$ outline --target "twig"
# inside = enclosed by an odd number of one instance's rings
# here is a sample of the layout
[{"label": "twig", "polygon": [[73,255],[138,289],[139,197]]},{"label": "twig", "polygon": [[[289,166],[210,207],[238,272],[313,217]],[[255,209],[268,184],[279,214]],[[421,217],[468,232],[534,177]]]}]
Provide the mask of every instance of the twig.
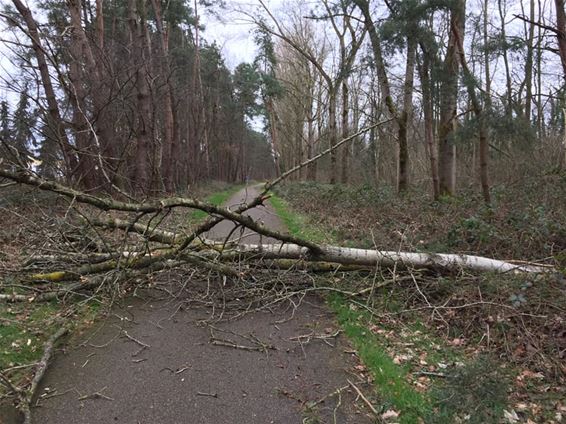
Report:
[{"label": "twig", "polygon": [[256,351],[265,352],[265,348],[261,347],[255,347],[249,346],[239,345],[230,341],[228,341],[220,339],[212,339],[211,342],[212,345],[231,347],[237,349],[252,351]]},{"label": "twig", "polygon": [[310,407],[314,407],[324,402],[328,399],[334,396],[339,394],[343,391],[347,389],[351,385],[348,385],[341,387],[326,395],[315,402],[309,404]]},{"label": "twig", "polygon": [[91,394],[85,395],[78,398],[79,401],[83,401],[89,399],[99,399],[97,398],[104,399],[109,401],[113,401],[114,399],[105,395],[102,392],[108,387],[105,387],[100,390]]},{"label": "twig", "polygon": [[420,376],[426,376],[442,378],[446,378],[448,377],[446,374],[442,373],[431,372],[425,371],[416,371],[418,372],[414,372],[413,375]]},{"label": "twig", "polygon": [[144,343],[137,339],[133,337],[125,330],[123,330],[124,335],[129,339],[137,344],[141,347],[138,351],[133,354],[132,355],[132,356],[136,356],[138,355],[146,349],[150,348],[151,346],[145,343]]},{"label": "twig", "polygon": [[357,393],[364,402],[369,408],[376,417],[380,414],[378,412],[368,399],[367,399],[358,387],[353,383],[349,380],[347,380],[349,384]]},{"label": "twig", "polygon": [[209,397],[218,398],[218,394],[216,393],[196,392],[197,396],[205,396]]},{"label": "twig", "polygon": [[25,391],[21,389],[17,389],[17,394],[20,401],[18,407],[24,416],[24,424],[31,424],[32,422],[30,405],[38,386],[42,379],[46,370],[53,351],[54,346],[58,339],[65,335],[69,330],[65,327],[61,327],[57,332],[50,337],[44,346],[44,352],[41,359],[38,363],[38,367],[29,387],[30,388]]}]

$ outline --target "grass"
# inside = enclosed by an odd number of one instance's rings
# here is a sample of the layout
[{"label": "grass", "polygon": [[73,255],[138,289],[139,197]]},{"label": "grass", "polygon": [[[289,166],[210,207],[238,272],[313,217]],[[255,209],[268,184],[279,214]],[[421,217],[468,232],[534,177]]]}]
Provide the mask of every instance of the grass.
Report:
[{"label": "grass", "polygon": [[283,222],[288,230],[292,235],[310,240],[317,243],[327,243],[332,242],[333,238],[332,232],[326,232],[319,228],[305,216],[294,212],[291,208],[287,201],[272,192],[271,195],[270,202],[279,217]]},{"label": "grass", "polygon": [[82,304],[63,305],[57,302],[31,304],[0,304],[0,370],[11,367],[33,363],[40,359],[45,341],[59,328],[61,315],[71,313],[66,307],[72,308],[73,319],[66,322],[75,329],[79,329],[96,318],[99,311],[99,303],[93,302]]},{"label": "grass", "polygon": [[[382,342],[368,330],[371,320],[368,314],[356,309],[349,301],[337,294],[330,294],[327,299],[329,305],[337,315],[338,322],[356,349],[359,356],[374,378],[374,383],[384,411],[393,408],[400,412],[400,423],[416,423],[420,417],[429,416],[432,409],[430,399],[413,389],[407,380],[408,368],[397,365],[388,354]],[[278,215],[285,224],[291,234],[317,242],[336,242],[336,236],[331,232],[325,232],[322,228],[315,226],[309,218],[293,211],[285,200],[275,194],[271,199],[271,203]]]},{"label": "grass", "polygon": [[[209,195],[205,198],[205,202],[212,204],[216,206],[220,206],[224,204],[230,197],[241,189],[243,185],[233,185],[221,191],[216,192]],[[208,215],[208,213],[200,210],[193,210],[190,215],[190,222],[197,223],[205,219]]]},{"label": "grass", "polygon": [[5,304],[0,308],[0,321],[2,324],[0,327],[0,369],[35,362],[41,355],[43,342],[49,337],[53,327],[52,318],[58,311],[57,305],[53,303],[47,303],[35,306],[28,306],[16,305],[12,306]]},{"label": "grass", "polygon": [[386,352],[379,338],[371,333],[368,328],[372,319],[367,312],[354,309],[350,303],[340,295],[333,294],[328,297],[328,303],[336,314],[339,323],[357,351],[359,356],[372,375],[382,404],[382,410],[394,409],[400,412],[399,423],[416,423],[419,419],[430,415],[432,408],[430,400],[424,395],[413,389],[406,379],[410,371],[409,367],[405,367],[395,364],[393,360]]}]

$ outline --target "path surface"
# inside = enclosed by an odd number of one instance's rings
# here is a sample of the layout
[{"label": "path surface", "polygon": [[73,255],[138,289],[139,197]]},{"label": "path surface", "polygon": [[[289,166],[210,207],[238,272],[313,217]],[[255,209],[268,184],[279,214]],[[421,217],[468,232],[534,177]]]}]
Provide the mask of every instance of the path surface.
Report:
[{"label": "path surface", "polygon": [[[312,297],[300,305],[292,318],[290,309],[282,307],[273,311],[251,313],[236,321],[216,323],[215,334],[242,344],[250,344],[234,334],[251,335],[277,349],[266,352],[251,351],[210,344],[211,328],[201,323],[211,315],[211,310],[193,305],[185,299],[159,300],[156,293],[142,293],[142,299],[130,299],[107,320],[97,325],[72,346],[60,351],[46,373],[39,394],[54,393],[59,395],[41,401],[40,406],[34,409],[34,423],[89,423],[137,423],[166,424],[201,423],[205,424],[242,423],[367,423],[372,422],[350,389],[343,391],[341,406],[334,412],[338,397],[330,397],[315,408],[318,421],[302,421],[307,416],[306,405],[308,401],[316,402],[358,376],[352,371],[357,362],[342,335],[331,340],[334,347],[319,339],[301,345],[294,337],[314,332],[322,335],[337,331],[332,316],[319,299]],[[282,229],[283,225],[269,206],[250,210],[251,216],[276,229]],[[224,222],[213,229],[209,235],[219,239],[227,236],[234,224]],[[228,205],[244,201],[246,194],[245,189],[229,200]],[[250,235],[245,241],[258,242],[258,235]],[[133,339],[150,346],[143,350]],[[247,194],[252,195],[257,191],[253,188]]]},{"label": "path surface", "polygon": [[[233,222],[225,220],[215,226],[212,230],[207,233],[207,237],[213,239],[223,240],[230,235],[230,240],[240,239],[244,243],[273,243],[278,241],[268,237],[260,236],[256,233],[247,229],[242,232],[241,228],[234,231],[236,226]],[[261,222],[269,228],[278,231],[284,231],[285,227],[281,220],[270,205],[266,204],[265,206],[259,206],[248,211],[243,215],[248,215],[257,221]],[[259,186],[248,186],[232,196],[224,205],[233,208],[250,201],[260,194]]]}]

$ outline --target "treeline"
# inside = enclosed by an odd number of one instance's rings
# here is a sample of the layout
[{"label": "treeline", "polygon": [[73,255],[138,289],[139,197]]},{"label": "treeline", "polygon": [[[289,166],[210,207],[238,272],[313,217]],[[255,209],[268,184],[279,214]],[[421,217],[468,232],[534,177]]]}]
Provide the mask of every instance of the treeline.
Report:
[{"label": "treeline", "polygon": [[250,127],[257,113],[253,91],[257,90],[257,81],[244,64],[231,73],[225,64],[218,46],[203,40],[197,11],[182,0],[67,1],[47,0],[31,11],[22,0],[13,0],[1,15],[13,32],[15,38],[4,46],[11,49],[13,59],[21,71],[15,81],[11,81],[11,90],[20,93],[20,102],[11,110],[7,101],[1,102],[0,121],[2,146],[0,153],[8,164],[31,167],[45,177],[66,179],[68,183],[92,190],[124,191],[142,193],[184,191],[189,185],[208,179],[236,181],[249,177],[264,178],[274,173],[272,153],[265,136]]},{"label": "treeline", "polygon": [[[226,66],[217,46],[203,41],[198,8],[223,12],[234,4],[177,0],[45,0],[33,14],[21,0],[13,0],[1,15],[12,30],[14,40],[3,40],[22,71],[19,84],[11,89],[21,97],[10,112],[6,102],[1,108],[2,156],[45,175],[87,188],[149,193],[184,191],[189,184],[209,179],[235,180],[270,177],[305,161],[361,129],[372,128],[322,160],[302,169],[293,178],[348,183],[388,184],[403,193],[413,186],[429,186],[434,198],[456,194],[458,186],[475,184],[489,203],[492,183],[502,181],[512,173],[523,173],[542,168],[559,169],[566,165],[566,144],[563,137],[566,100],[566,17],[563,0],[544,2],[536,0],[323,0],[313,3],[290,0],[273,10],[262,0],[237,11],[247,20],[258,49],[254,62],[239,65],[232,73]],[[252,130],[261,122],[265,125],[262,132]],[[386,119],[387,125],[373,127]]]},{"label": "treeline", "polygon": [[393,0],[385,2],[365,0],[322,0],[314,5],[298,1],[285,3],[281,10],[274,10],[260,0],[259,12],[249,15],[262,30],[272,36],[275,43],[274,75],[281,82],[283,94],[275,98],[271,122],[277,133],[274,139],[284,169],[297,164],[360,129],[387,119],[392,120],[387,125],[371,130],[318,166],[314,165],[298,178],[320,179],[332,182],[368,182],[379,185],[394,185],[400,193],[426,182],[435,197],[455,194],[458,186],[473,184],[480,188],[485,200],[490,202],[490,186],[515,172],[525,173],[524,166],[541,167],[551,170],[566,164],[566,146],[563,142],[565,93],[563,65],[566,61],[566,19],[564,15],[564,1],[544,2],[532,0]]}]

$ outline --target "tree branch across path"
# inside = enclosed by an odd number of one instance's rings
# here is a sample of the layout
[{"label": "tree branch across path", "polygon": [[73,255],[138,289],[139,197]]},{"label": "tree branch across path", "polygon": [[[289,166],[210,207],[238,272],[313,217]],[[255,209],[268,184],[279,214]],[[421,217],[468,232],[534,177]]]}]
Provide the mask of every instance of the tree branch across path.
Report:
[{"label": "tree branch across path", "polygon": [[[111,198],[105,198],[73,189],[56,182],[43,179],[28,172],[16,172],[0,168],[0,177],[48,191],[70,198],[75,202],[86,204],[102,211],[116,211],[140,214],[158,213],[177,208],[197,209],[208,213],[214,222],[226,219],[263,236],[279,240],[274,244],[249,245],[236,243],[220,243],[202,239],[203,229],[211,228],[210,223],[204,225],[188,236],[182,236],[170,230],[158,228],[154,225],[138,223],[134,220],[108,219],[98,219],[88,220],[88,224],[107,229],[118,229],[139,234],[145,243],[154,242],[165,246],[155,247],[134,252],[114,251],[110,260],[94,264],[88,263],[77,268],[45,273],[36,273],[28,277],[28,281],[70,281],[79,279],[83,276],[106,272],[116,268],[141,270],[162,265],[172,261],[189,262],[200,266],[210,265],[210,261],[225,261],[246,258],[251,258],[255,261],[279,259],[314,262],[328,262],[337,264],[372,267],[401,265],[411,267],[422,267],[454,271],[465,269],[480,271],[541,273],[550,271],[546,267],[524,264],[518,265],[503,261],[468,255],[419,253],[369,250],[322,245],[268,228],[243,213],[253,205],[261,205],[266,198],[267,190],[298,169],[299,165],[272,183],[267,183],[264,190],[254,200],[235,211],[190,198],[172,197],[141,203],[119,201]],[[217,265],[216,270],[231,275],[237,275],[229,268]],[[340,142],[347,142],[351,137]],[[200,237],[200,242],[194,242]]]}]

